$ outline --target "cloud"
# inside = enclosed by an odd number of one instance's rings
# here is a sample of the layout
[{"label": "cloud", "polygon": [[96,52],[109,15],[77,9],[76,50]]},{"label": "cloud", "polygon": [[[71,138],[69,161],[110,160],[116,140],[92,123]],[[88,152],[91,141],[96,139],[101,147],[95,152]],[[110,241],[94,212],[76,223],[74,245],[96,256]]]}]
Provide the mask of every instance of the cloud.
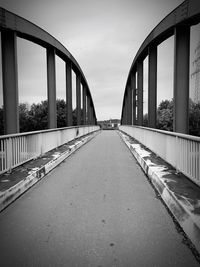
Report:
[{"label": "cloud", "polygon": [[[151,1],[142,0],[138,1],[134,0],[86,0],[82,1],[78,0],[25,0],[18,0],[16,6],[16,1],[6,0],[2,0],[2,6],[18,14],[35,23],[46,30],[56,38],[71,52],[78,62],[82,69],[88,82],[94,102],[97,116],[98,119],[105,119],[108,117],[119,118],[121,114],[121,108],[127,76],[132,62],[140,46],[149,33],[160,21],[166,15],[175,7],[183,1],[179,0],[149,0]],[[19,77],[20,99],[26,100],[32,102],[46,97],[46,58],[45,51],[38,47],[19,41]],[[56,65],[57,79],[57,95],[65,97],[65,82],[63,76],[64,70],[64,66],[61,62]],[[165,72],[164,65],[162,65],[161,77],[164,82],[160,87],[167,84],[167,79],[163,73]]]}]

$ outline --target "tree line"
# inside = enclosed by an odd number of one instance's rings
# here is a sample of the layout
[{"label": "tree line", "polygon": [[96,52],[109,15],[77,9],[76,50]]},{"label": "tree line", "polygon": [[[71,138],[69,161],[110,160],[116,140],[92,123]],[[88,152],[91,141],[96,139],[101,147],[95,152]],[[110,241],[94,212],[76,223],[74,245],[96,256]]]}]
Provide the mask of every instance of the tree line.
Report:
[{"label": "tree line", "polygon": [[[36,104],[35,103],[28,107],[28,105],[24,103],[19,104],[19,116],[20,132],[27,132],[39,130],[43,130],[48,129],[48,101],[46,100],[40,103]],[[57,127],[59,128],[68,126],[66,124],[66,104],[65,100],[61,99],[57,99],[56,101],[57,111]],[[1,107],[0,110],[0,135],[4,135],[3,114],[3,107]],[[72,115],[73,125],[76,125],[76,109],[74,109]]]},{"label": "tree line", "polygon": [[[40,103],[36,104],[32,104],[30,108],[28,108],[27,104],[21,103],[19,107],[20,132],[26,132],[39,130],[43,130],[48,128],[48,103],[46,99]],[[162,130],[173,131],[173,99],[171,100],[163,100],[159,105],[157,109],[157,128]],[[189,105],[189,134],[193,135],[200,136],[200,103],[194,103],[190,98]],[[62,127],[66,127],[66,104],[65,100],[61,99],[57,99],[56,103],[57,107],[57,126],[58,128]],[[3,106],[0,110],[0,135],[4,135],[3,116]],[[143,125],[148,127],[148,114],[144,114],[144,120]],[[76,125],[76,110],[73,110],[73,125]]]},{"label": "tree line", "polygon": [[[163,100],[159,105],[157,109],[157,128],[163,130],[169,131],[173,131],[173,108],[174,104],[173,99],[171,100]],[[190,98],[189,103],[189,134],[191,135],[200,136],[200,102],[196,103],[194,103]],[[148,126],[148,114],[144,114],[144,126]]]}]

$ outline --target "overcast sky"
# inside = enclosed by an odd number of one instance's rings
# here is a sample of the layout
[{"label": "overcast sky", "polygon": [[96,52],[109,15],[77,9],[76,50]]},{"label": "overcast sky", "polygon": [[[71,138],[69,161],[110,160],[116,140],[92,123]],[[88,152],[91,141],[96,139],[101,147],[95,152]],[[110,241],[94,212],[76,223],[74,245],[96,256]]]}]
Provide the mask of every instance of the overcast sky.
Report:
[{"label": "overcast sky", "polygon": [[[23,17],[36,24],[47,31],[62,43],[72,54],[77,60],[85,75],[88,82],[93,99],[98,120],[114,118],[120,118],[124,90],[128,73],[134,57],[141,44],[150,32],[166,15],[184,1],[180,0],[67,0],[0,0],[0,6],[1,6]],[[18,61],[19,83],[19,96],[20,102],[29,102],[27,103],[39,102],[47,98],[46,73],[46,54],[44,49],[33,44],[18,38]],[[173,38],[171,38],[160,46],[158,52],[159,57],[158,64],[158,103],[161,99],[172,98],[173,52]],[[57,59],[56,63],[57,87],[57,98],[65,98],[64,64],[61,60]],[[147,90],[145,81],[145,106],[146,109],[146,94]],[[145,73],[147,72],[147,65],[145,60]],[[2,104],[2,93],[0,95],[1,99],[0,104]],[[74,76],[73,78],[73,90],[74,88]],[[0,90],[2,92],[2,84]]]}]

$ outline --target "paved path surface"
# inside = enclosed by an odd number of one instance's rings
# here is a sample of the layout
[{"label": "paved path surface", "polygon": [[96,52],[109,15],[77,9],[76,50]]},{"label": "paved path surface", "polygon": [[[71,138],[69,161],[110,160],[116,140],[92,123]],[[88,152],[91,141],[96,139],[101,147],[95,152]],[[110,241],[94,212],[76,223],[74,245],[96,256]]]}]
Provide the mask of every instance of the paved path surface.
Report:
[{"label": "paved path surface", "polygon": [[1,213],[0,218],[0,266],[27,266],[40,266],[44,267],[65,266],[119,267],[150,266],[165,267],[174,266],[199,266],[191,252],[183,242],[183,236],[178,233],[174,223],[163,205],[157,197],[154,191],[128,149],[115,131],[104,131],[94,139],[66,160],[42,180]]}]

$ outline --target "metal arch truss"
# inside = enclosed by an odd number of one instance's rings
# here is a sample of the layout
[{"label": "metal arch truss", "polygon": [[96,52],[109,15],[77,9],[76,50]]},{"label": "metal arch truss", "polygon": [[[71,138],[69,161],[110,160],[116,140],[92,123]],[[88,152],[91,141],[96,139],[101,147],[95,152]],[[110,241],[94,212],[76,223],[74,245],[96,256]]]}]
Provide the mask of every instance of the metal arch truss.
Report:
[{"label": "metal arch truss", "polygon": [[174,110],[173,131],[188,134],[188,124],[189,80],[190,29],[191,26],[200,22],[200,4],[199,0],[187,0],[180,5],[164,18],[151,32],[144,41],[138,51],[134,59],[129,72],[126,84],[123,101],[121,117],[121,124],[128,125],[136,125],[143,126],[143,61],[148,55],[148,126],[152,128],[156,128],[156,111],[157,105],[156,101],[157,97],[157,46],[168,38],[174,35],[174,93],[173,97],[174,101]]},{"label": "metal arch truss", "polygon": [[[5,134],[19,133],[18,95],[18,82],[16,37],[19,37],[28,40],[46,48],[47,62],[47,77],[48,99],[48,125],[51,129],[57,127],[56,114],[56,89],[55,66],[55,55],[59,56],[66,64],[66,95],[67,107],[66,122],[67,126],[72,126],[72,69],[76,75],[76,85],[78,89],[76,89],[78,94],[76,103],[78,104],[77,109],[78,122],[80,125],[82,121],[84,125],[89,124],[89,125],[97,123],[95,111],[93,102],[87,81],[78,63],[68,50],[57,40],[51,35],[36,25],[19,16],[8,11],[0,7],[0,25],[2,48],[2,67],[4,106],[5,122]],[[83,111],[81,114],[81,106],[83,107]],[[82,86],[82,98],[81,95],[81,84]],[[81,98],[83,102],[82,105],[81,104]],[[81,120],[81,116],[83,116],[82,120]]]}]

